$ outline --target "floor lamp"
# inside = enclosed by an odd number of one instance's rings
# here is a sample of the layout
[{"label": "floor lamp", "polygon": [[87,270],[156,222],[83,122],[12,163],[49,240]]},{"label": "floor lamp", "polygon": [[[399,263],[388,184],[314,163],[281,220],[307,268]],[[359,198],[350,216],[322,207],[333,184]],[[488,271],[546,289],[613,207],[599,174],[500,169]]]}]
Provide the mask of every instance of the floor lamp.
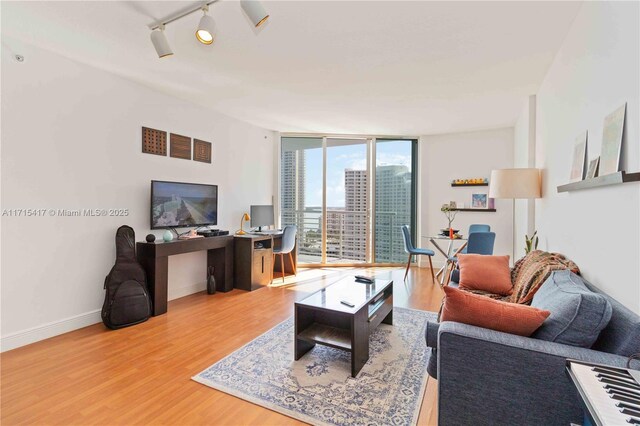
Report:
[{"label": "floor lamp", "polygon": [[[513,221],[512,225],[513,239],[512,259],[515,263],[515,241],[516,237],[515,232],[515,199],[530,199],[541,198],[541,177],[540,170],[536,168],[518,168],[514,169],[504,169],[492,170],[490,179],[489,198],[506,199],[513,199]],[[532,232],[528,228],[527,233]]]}]

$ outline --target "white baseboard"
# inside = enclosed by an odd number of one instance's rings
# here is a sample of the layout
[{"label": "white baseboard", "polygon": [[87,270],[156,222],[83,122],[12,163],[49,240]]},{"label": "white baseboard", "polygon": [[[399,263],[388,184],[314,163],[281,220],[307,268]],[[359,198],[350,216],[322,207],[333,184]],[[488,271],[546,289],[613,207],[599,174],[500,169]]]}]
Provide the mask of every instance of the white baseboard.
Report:
[{"label": "white baseboard", "polygon": [[101,309],[93,311],[34,327],[28,329],[3,336],[0,340],[0,353],[23,346],[42,340],[62,334],[101,322]]},{"label": "white baseboard", "polygon": [[[21,331],[9,334],[0,338],[0,352],[6,351],[72,331],[91,325],[102,322],[101,313],[101,309],[93,311],[34,327]],[[197,283],[192,285],[182,287],[175,289],[170,289],[167,299],[172,300],[205,290],[207,285],[201,283]]]}]

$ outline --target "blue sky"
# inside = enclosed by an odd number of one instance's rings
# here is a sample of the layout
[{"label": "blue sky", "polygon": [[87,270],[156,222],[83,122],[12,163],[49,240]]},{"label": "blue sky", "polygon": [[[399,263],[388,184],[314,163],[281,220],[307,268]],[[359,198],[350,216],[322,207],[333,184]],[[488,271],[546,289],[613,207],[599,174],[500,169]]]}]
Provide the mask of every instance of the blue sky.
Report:
[{"label": "blue sky", "polygon": [[[327,153],[327,207],[345,207],[344,192],[344,169],[364,170],[366,166],[366,145],[364,144],[329,147]],[[322,200],[322,148],[306,150],[306,207],[321,206]],[[411,160],[411,141],[391,141],[389,142],[378,142],[376,146],[377,153],[376,165],[404,165],[410,168]]]}]

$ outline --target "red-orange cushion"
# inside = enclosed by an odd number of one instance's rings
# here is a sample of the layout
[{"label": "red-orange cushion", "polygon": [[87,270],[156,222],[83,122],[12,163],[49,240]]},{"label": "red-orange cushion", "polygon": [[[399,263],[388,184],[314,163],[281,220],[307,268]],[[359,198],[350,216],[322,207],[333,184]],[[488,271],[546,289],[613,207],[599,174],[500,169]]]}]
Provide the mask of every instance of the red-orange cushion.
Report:
[{"label": "red-orange cushion", "polygon": [[484,296],[474,294],[451,287],[444,287],[445,299],[440,321],[453,321],[522,336],[529,336],[536,331],[550,314],[548,310],[541,310],[530,306],[500,301]]},{"label": "red-orange cushion", "polygon": [[458,263],[460,271],[460,279],[459,284],[462,289],[482,290],[487,292],[506,296],[511,294],[513,287],[511,281],[511,274],[509,264],[509,255],[497,256],[470,254],[460,254],[458,257]]}]

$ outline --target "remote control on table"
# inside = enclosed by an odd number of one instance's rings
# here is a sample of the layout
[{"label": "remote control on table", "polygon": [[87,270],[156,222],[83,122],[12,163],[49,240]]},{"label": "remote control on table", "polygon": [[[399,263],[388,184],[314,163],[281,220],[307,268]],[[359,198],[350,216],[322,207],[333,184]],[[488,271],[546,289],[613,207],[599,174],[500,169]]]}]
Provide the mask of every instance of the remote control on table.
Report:
[{"label": "remote control on table", "polygon": [[344,300],[340,302],[340,303],[352,308],[356,306],[354,304]]},{"label": "remote control on table", "polygon": [[355,275],[356,282],[357,281],[361,281],[359,282],[367,283],[371,284],[374,283],[374,278],[360,275]]}]

